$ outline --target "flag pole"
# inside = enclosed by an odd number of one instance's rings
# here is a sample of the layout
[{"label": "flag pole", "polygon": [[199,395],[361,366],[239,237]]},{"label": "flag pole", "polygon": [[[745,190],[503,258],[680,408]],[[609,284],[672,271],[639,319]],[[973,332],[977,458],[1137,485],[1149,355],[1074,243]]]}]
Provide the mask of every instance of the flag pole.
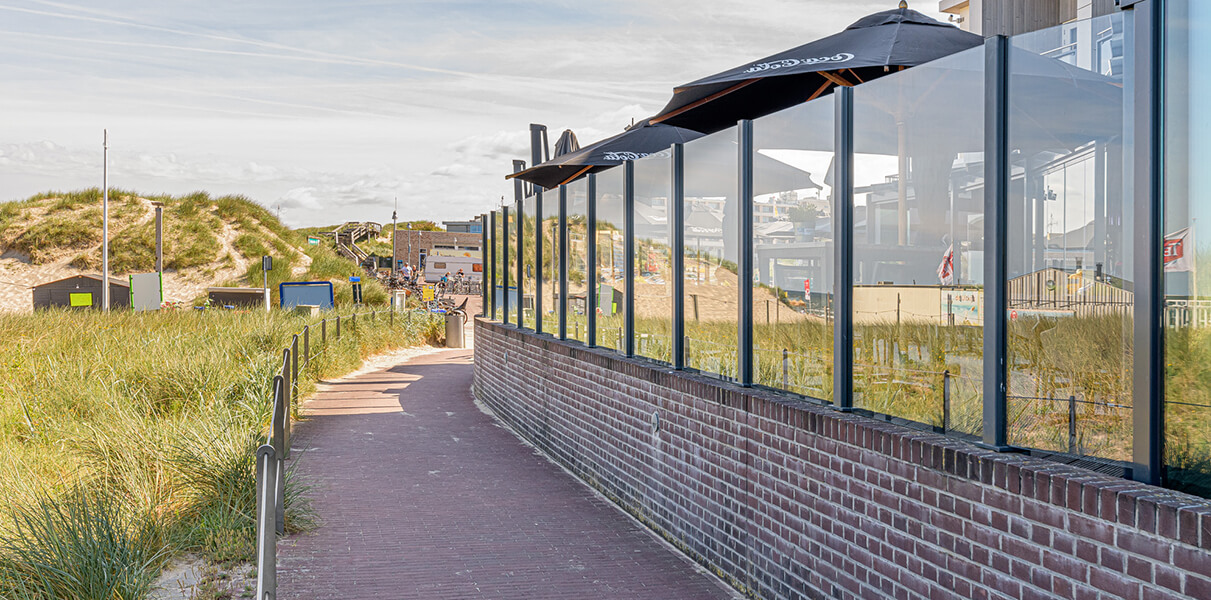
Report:
[{"label": "flag pole", "polygon": [[107,313],[110,309],[111,292],[109,281],[109,259],[108,236],[108,142],[107,129],[103,129],[103,220],[102,243],[102,307]]}]

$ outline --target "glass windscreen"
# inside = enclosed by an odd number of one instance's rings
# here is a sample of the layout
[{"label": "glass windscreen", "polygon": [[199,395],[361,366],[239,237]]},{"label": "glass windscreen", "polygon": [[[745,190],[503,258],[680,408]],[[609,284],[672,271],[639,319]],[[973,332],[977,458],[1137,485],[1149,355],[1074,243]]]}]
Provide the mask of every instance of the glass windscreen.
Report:
[{"label": "glass windscreen", "polygon": [[537,233],[541,246],[542,262],[540,270],[541,276],[541,286],[542,332],[558,336],[560,300],[559,296],[560,284],[559,257],[560,247],[558,239],[559,221],[560,188],[546,191],[543,196],[541,217]]},{"label": "glass windscreen", "polygon": [[976,48],[855,87],[854,130],[855,163],[853,271],[854,369],[854,407],[954,431],[978,435],[982,432],[983,316],[983,246],[984,49]]},{"label": "glass windscreen", "polygon": [[833,197],[832,181],[835,103],[831,97],[797,106],[753,121],[754,157],[753,173],[754,199],[752,212],[754,269],[753,296],[753,383],[831,401],[832,397],[833,325],[832,300],[834,270],[832,217]]},{"label": "glass windscreen", "polygon": [[1165,112],[1164,273],[1165,378],[1164,383],[1164,473],[1167,486],[1211,498],[1211,310],[1211,251],[1206,240],[1211,240],[1211,174],[1205,166],[1211,164],[1211,120],[1205,115],[1202,102],[1211,96],[1211,76],[1204,67],[1211,58],[1211,4],[1200,0],[1166,2]]},{"label": "glass windscreen", "polygon": [[566,221],[567,225],[566,240],[568,245],[567,266],[568,293],[563,303],[563,309],[566,315],[566,338],[583,342],[587,340],[587,293],[590,282],[591,271],[588,267],[587,210],[587,178],[582,178],[566,186]]},{"label": "glass windscreen", "polygon": [[684,144],[685,187],[684,216],[684,261],[685,367],[731,379],[736,377],[738,349],[739,282],[738,278],[739,244],[738,154],[737,131],[735,127]]},{"label": "glass windscreen", "polygon": [[1132,319],[1133,311],[1131,196],[1124,193],[1123,114],[1123,22],[1121,13],[1016,36],[1010,40],[1009,68],[1011,185],[1008,212],[1008,440],[1013,445],[1060,453],[1124,461],[1131,460]]},{"label": "glass windscreen", "polygon": [[635,288],[634,346],[635,354],[668,363],[672,363],[672,264],[669,196],[671,192],[671,153],[667,150],[634,161],[634,215],[635,239],[634,284]]},{"label": "glass windscreen", "polygon": [[508,297],[508,315],[507,322],[515,325],[519,324],[518,317],[520,300],[519,287],[517,279],[518,251],[518,226],[517,205],[508,207],[506,225],[506,235],[505,240],[507,244],[505,266],[507,270],[503,280],[506,284]]},{"label": "glass windscreen", "polygon": [[522,204],[523,208],[522,217],[519,223],[522,242],[519,252],[522,261],[520,278],[521,310],[522,308],[521,326],[527,329],[535,329],[536,288],[537,274],[536,263],[537,245],[539,241],[536,231],[536,227],[538,219],[536,211],[541,191],[536,189],[534,194],[524,198]]},{"label": "glass windscreen", "polygon": [[624,236],[623,167],[615,167],[596,174],[596,198],[595,225],[596,263],[595,268],[597,280],[593,291],[596,295],[596,345],[617,350],[623,348],[624,323],[623,312],[626,306],[623,300],[625,259]]}]

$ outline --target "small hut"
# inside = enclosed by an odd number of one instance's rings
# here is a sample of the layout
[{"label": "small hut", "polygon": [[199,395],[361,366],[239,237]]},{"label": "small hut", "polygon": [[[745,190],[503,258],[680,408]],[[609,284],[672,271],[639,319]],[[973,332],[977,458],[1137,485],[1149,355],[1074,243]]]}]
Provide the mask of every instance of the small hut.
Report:
[{"label": "small hut", "polygon": [[[33,306],[35,310],[56,307],[81,308],[101,308],[103,301],[102,279],[99,275],[83,274],[37,285],[33,289]],[[110,277],[110,308],[127,308],[131,305],[130,287],[127,281]]]},{"label": "small hut", "polygon": [[220,307],[263,308],[266,304],[266,294],[264,288],[222,287],[210,287],[208,291],[208,298],[211,306]]}]

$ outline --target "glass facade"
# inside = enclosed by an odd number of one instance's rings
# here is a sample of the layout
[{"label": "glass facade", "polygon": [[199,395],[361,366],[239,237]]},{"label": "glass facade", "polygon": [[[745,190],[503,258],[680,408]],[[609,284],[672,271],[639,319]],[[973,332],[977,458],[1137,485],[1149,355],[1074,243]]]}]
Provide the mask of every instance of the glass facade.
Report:
[{"label": "glass facade", "polygon": [[685,324],[685,367],[728,378],[735,378],[737,367],[739,299],[739,237],[738,158],[737,131],[734,127],[687,143],[684,147],[685,191],[683,227],[685,288],[684,306]]},{"label": "glass facade", "polygon": [[1008,440],[1013,445],[1067,454],[1126,461],[1132,459],[1132,341],[1133,288],[1131,238],[1131,194],[1124,194],[1123,16],[1116,14],[1018,36],[1010,40],[1009,67],[1011,181],[1009,193],[1007,254],[1009,309],[1008,380]]},{"label": "glass facade", "polygon": [[[1197,99],[1211,97],[1211,77],[1199,67],[1211,57],[1211,4],[1189,0],[1162,2],[1164,31],[1153,31],[1130,11],[1071,23],[989,44],[853,87],[852,121],[836,122],[848,113],[847,94],[821,98],[752,122],[752,173],[742,172],[737,127],[684,145],[684,201],[679,221],[673,209],[671,151],[633,161],[635,201],[632,214],[624,214],[624,167],[598,172],[592,198],[587,178],[567,185],[568,295],[558,297],[558,202],[549,191],[540,216],[527,199],[523,293],[517,296],[517,212],[493,232],[499,260],[495,290],[508,269],[512,323],[520,300],[532,320],[535,236],[543,243],[544,311],[564,310],[569,338],[587,341],[590,297],[596,302],[595,343],[618,350],[630,339],[637,355],[674,364],[672,332],[684,326],[684,367],[735,381],[745,377],[740,358],[752,358],[752,384],[853,407],[874,416],[1028,451],[1035,455],[1152,481],[1159,475],[1171,487],[1211,497],[1211,284],[1200,283],[1202,224],[1211,222],[1211,146],[1211,122]],[[1164,42],[1162,82],[1136,81],[1135,35],[1157,35]],[[835,200],[851,191],[834,189],[834,181],[853,181],[853,227],[839,232],[834,226]],[[634,241],[634,328],[627,332],[624,273],[628,241]],[[852,330],[853,372],[837,372],[833,333]],[[852,241],[852,277],[837,279],[834,243]],[[985,392],[987,367],[1004,357],[1005,394]],[[1136,324],[1136,294],[1160,305],[1159,318]],[[1135,130],[1151,119],[1164,124],[1161,149],[1138,142],[1155,132]],[[1163,223],[1148,215],[1153,193],[1143,193],[1152,184],[1163,191]],[[852,398],[832,398],[836,377],[853,378]],[[683,294],[673,296],[676,250],[684,262]],[[1156,344],[1163,341],[1164,360],[1150,362],[1135,354]],[[853,132],[853,163],[833,145]],[[741,249],[741,218],[752,224],[752,245]],[[852,291],[852,308],[836,312],[835,296]],[[752,252],[752,281],[740,274],[743,252]],[[752,346],[741,345],[740,318],[753,328]],[[1148,94],[1162,94],[1161,116],[1152,116]],[[1003,288],[1006,309],[985,310]],[[1007,201],[986,219],[985,206],[1001,196]],[[985,165],[985,150],[992,148],[1006,160]],[[1134,369],[1164,370],[1137,383]],[[985,265],[995,267],[996,285],[986,288]],[[1164,271],[1160,285],[1136,269]],[[985,115],[986,106],[1007,105],[1006,115]],[[1137,261],[1163,227],[1164,239]],[[510,241],[509,261],[503,261],[501,238]],[[634,218],[634,232],[623,231],[626,218]],[[1003,118],[1006,129],[984,130]],[[752,188],[751,204],[738,193]]]},{"label": "glass facade", "polygon": [[753,179],[755,194],[751,216],[754,231],[753,348],[754,384],[795,392],[824,400],[832,399],[833,330],[832,299],[834,273],[831,170],[834,157],[834,102],[827,97],[753,121],[754,156]]},{"label": "glass facade", "polygon": [[567,224],[567,284],[568,294],[564,301],[564,309],[566,316],[567,338],[583,342],[587,341],[587,293],[590,282],[589,277],[591,272],[588,266],[587,187],[587,179],[583,178],[566,186],[567,204],[566,220]]},{"label": "glass facade", "polygon": [[519,325],[518,319],[520,300],[519,287],[517,279],[518,249],[518,219],[516,206],[511,206],[508,212],[508,218],[505,226],[507,231],[504,240],[508,244],[507,259],[504,264],[507,270],[507,276],[504,280],[509,284],[506,292],[508,296],[508,322],[514,325]]},{"label": "glass facade", "polygon": [[523,210],[519,224],[523,237],[523,242],[520,249],[522,265],[519,290],[521,297],[522,320],[520,325],[527,329],[535,329],[536,288],[537,268],[536,262],[537,248],[542,239],[536,236],[538,217],[536,213],[539,195],[535,194],[524,198],[522,202]]},{"label": "glass facade", "polygon": [[541,288],[542,332],[558,336],[559,330],[559,245],[558,241],[560,190],[556,188],[545,192],[543,196],[542,209],[538,232],[541,246],[542,262],[540,270],[542,283]]},{"label": "glass facade", "polygon": [[673,317],[671,231],[670,227],[671,153],[667,151],[651,154],[634,162],[634,190],[635,256],[634,347],[637,355],[668,363],[672,362],[672,321]]},{"label": "glass facade", "polygon": [[1167,1],[1165,58],[1164,233],[1164,336],[1165,340],[1164,417],[1165,427],[1164,446],[1165,476],[1168,486],[1211,497],[1211,280],[1211,252],[1201,240],[1211,240],[1211,152],[1211,118],[1199,99],[1211,99],[1211,76],[1204,67],[1211,58],[1211,4],[1201,0]]},{"label": "glass facade", "polygon": [[623,349],[625,303],[622,297],[625,291],[624,204],[623,200],[624,174],[623,168],[612,168],[596,174],[595,222],[596,246],[596,283],[593,291],[596,295],[596,346],[618,350]]},{"label": "glass facade", "polygon": [[984,48],[975,48],[854,88],[854,236],[853,249],[854,407],[974,435],[981,433],[983,236]]}]

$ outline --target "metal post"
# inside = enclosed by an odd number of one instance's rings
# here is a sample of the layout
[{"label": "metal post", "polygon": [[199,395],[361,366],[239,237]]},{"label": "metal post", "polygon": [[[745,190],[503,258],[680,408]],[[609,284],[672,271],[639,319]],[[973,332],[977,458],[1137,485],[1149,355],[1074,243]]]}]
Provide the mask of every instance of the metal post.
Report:
[{"label": "metal post", "polygon": [[481,307],[480,316],[487,318],[489,309],[488,305],[489,295],[486,275],[488,274],[487,258],[489,255],[489,237],[488,218],[486,214],[480,214],[480,221],[482,238],[481,245]]},{"label": "metal post", "polygon": [[789,354],[788,349],[783,349],[782,354],[782,386],[784,390],[789,390]]},{"label": "metal post", "polygon": [[835,142],[834,207],[834,350],[833,403],[838,410],[849,411],[853,409],[852,385],[853,369],[853,264],[852,260],[853,246],[854,147],[853,142],[853,90],[849,87],[840,87],[835,90]]},{"label": "metal post", "polygon": [[155,270],[162,275],[163,271],[163,205],[157,201],[155,204],[155,227],[156,249]]},{"label": "metal post", "polygon": [[951,429],[951,391],[952,379],[949,370],[943,371],[943,410],[942,427],[944,433]]},{"label": "metal post", "polygon": [[680,370],[685,368],[684,343],[685,321],[684,240],[684,173],[684,144],[674,144],[672,148],[671,167],[671,188],[669,213],[670,231],[672,262],[672,331],[671,342],[673,369]]},{"label": "metal post", "polygon": [[1076,426],[1077,410],[1076,395],[1070,395],[1068,402],[1068,454],[1077,454],[1077,435]]},{"label": "metal post", "polygon": [[291,360],[291,353],[289,347],[283,351],[282,375],[283,385],[280,400],[280,409],[282,422],[283,440],[282,448],[279,456],[284,459],[289,458],[290,454],[290,447],[291,427],[290,418],[291,412],[290,407],[292,381],[290,368]]},{"label": "metal post", "polygon": [[292,385],[290,390],[291,394],[290,398],[291,400],[290,408],[293,409],[294,402],[297,400],[298,394],[299,355],[299,334],[293,334],[291,349],[292,361],[291,381]]},{"label": "metal post", "polygon": [[1010,167],[1008,138],[1009,130],[1009,108],[1008,37],[994,36],[985,40],[985,158],[984,229],[985,241],[984,304],[983,433],[981,446],[996,451],[1009,451],[1007,437],[1007,293],[1008,273],[1006,255]]},{"label": "metal post", "polygon": [[327,329],[327,322],[326,318],[321,320],[321,344],[326,345]]},{"label": "metal post", "polygon": [[[544,282],[542,274],[543,256],[542,231],[543,209],[543,190],[541,186],[534,185],[534,212],[536,217],[533,240],[535,245],[534,290],[534,324],[533,328],[536,333],[543,333],[543,312],[542,291]],[[546,131],[546,126],[539,124],[530,124],[531,144],[531,165],[536,166],[544,162],[545,145],[543,141]],[[518,255],[524,257],[524,253]]]},{"label": "metal post", "polygon": [[1163,191],[1163,108],[1162,104],[1163,14],[1155,2],[1140,2],[1124,12],[1126,33],[1131,39],[1127,40],[1126,81],[1135,83],[1128,88],[1124,113],[1128,164],[1126,169],[1131,177],[1136,232],[1134,239],[1133,401],[1133,460],[1132,477],[1139,482],[1161,484],[1164,431],[1164,380],[1165,376],[1163,328],[1163,261],[1162,252],[1164,236]]},{"label": "metal post", "polygon": [[598,303],[597,297],[599,290],[598,278],[600,274],[597,263],[596,200],[596,174],[590,173],[587,178],[586,203],[587,220],[586,277],[587,282],[586,297],[586,329],[585,342],[588,347],[596,347],[596,314]]},{"label": "metal post", "polygon": [[108,141],[107,128],[103,132],[103,191],[102,256],[102,309],[107,312],[110,310],[111,300],[111,294],[109,276],[109,251],[108,218]]},{"label": "metal post", "polygon": [[340,340],[341,332],[341,317],[338,315],[335,320],[335,338],[338,342]]},{"label": "metal post", "polygon": [[257,580],[256,600],[273,600],[276,596],[276,541],[275,524],[277,509],[274,492],[276,487],[278,458],[272,445],[262,445],[256,451],[257,485],[257,552],[256,556]]},{"label": "metal post", "polygon": [[[510,283],[509,256],[510,214],[508,205],[502,205],[501,212],[502,216],[501,233],[502,231],[501,250],[502,256],[501,260],[502,302],[502,309],[503,313],[501,319],[503,324],[509,324],[511,306],[510,308],[509,283]],[[520,182],[515,185],[520,186]]]},{"label": "metal post", "polygon": [[738,382],[741,386],[750,387],[753,382],[753,261],[753,160],[754,153],[753,126],[752,120],[740,120],[738,124],[738,221],[739,225],[738,238],[738,293],[738,359],[737,368]]},{"label": "metal post", "polygon": [[[514,250],[516,254],[516,268],[515,272],[517,291],[517,320],[515,324],[518,328],[524,327],[525,320],[524,315],[524,257],[525,236],[524,220],[525,216],[524,209],[524,191],[516,196],[515,215],[514,219],[516,231],[516,246]],[[515,165],[520,163],[523,170],[525,166],[524,161],[514,161]],[[514,179],[518,183],[517,188],[521,189],[520,180]]]},{"label": "metal post", "polygon": [[490,248],[486,251],[485,256],[490,252],[491,261],[486,272],[488,276],[487,286],[491,286],[491,291],[489,295],[490,313],[488,313],[489,317],[494,321],[497,317],[497,312],[496,305],[498,300],[497,296],[496,281],[497,257],[496,253],[497,241],[497,211],[490,211],[490,225],[491,229],[490,244]]},{"label": "metal post", "polygon": [[309,345],[309,325],[303,327],[303,362],[304,360],[303,366],[306,367],[309,363],[310,356]]},{"label": "metal post", "polygon": [[629,160],[624,163],[623,205],[624,209],[624,288],[625,292],[624,303],[624,327],[622,344],[619,349],[628,357],[634,356],[634,298],[635,288],[634,191],[634,162]]},{"label": "metal post", "polygon": [[559,339],[567,340],[568,274],[568,254],[569,238],[567,222],[567,190],[565,185],[560,185],[559,193],[558,225],[557,229],[558,239],[558,304],[556,308],[558,315],[558,329],[557,334]]},{"label": "metal post", "polygon": [[392,216],[393,225],[392,232],[392,252],[391,275],[392,279],[396,278],[398,274],[397,266],[398,262],[397,255],[397,236],[398,228],[397,223],[398,197],[395,197],[395,205]]}]

